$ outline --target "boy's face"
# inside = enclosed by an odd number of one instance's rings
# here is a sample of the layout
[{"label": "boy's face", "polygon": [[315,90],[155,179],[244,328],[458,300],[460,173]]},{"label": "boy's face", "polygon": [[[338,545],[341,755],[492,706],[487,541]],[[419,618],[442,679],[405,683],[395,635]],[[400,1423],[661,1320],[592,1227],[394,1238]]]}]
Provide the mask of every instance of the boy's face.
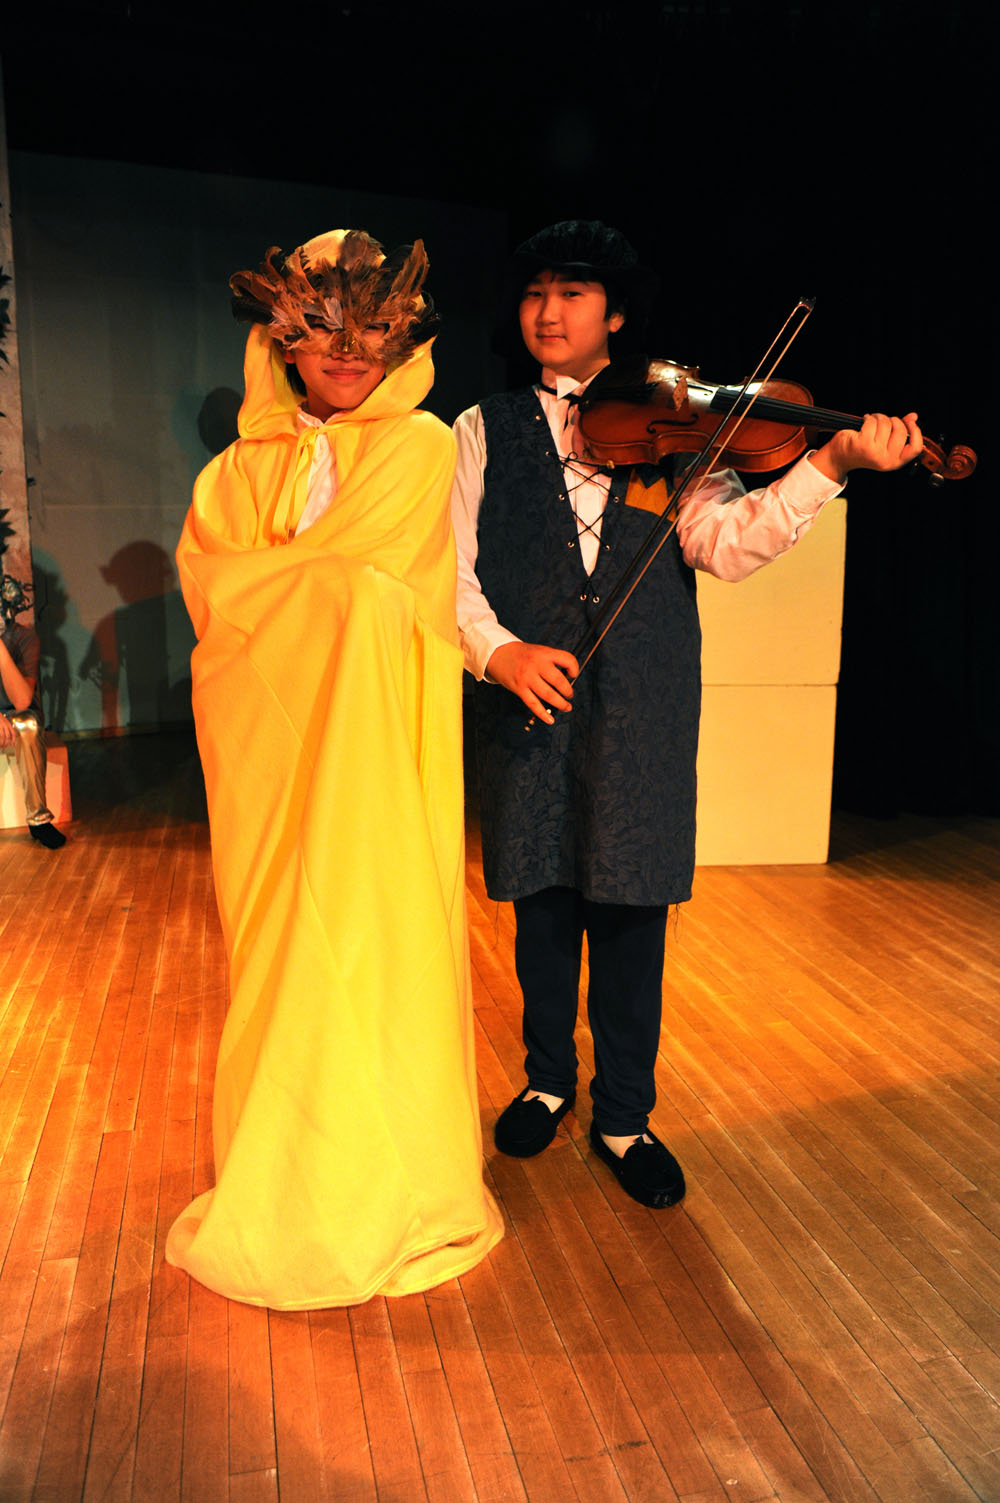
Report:
[{"label": "boy's face", "polygon": [[583,381],[608,364],[608,337],[624,325],[624,314],[616,312],[607,317],[607,298],[604,286],[600,282],[579,280],[560,272],[544,270],[526,284],[520,301],[520,326],[526,346],[535,359],[554,373]]},{"label": "boy's face", "polygon": [[358,355],[340,354],[327,350],[324,354],[296,349],[285,354],[286,363],[294,364],[306,388],[306,407],[309,414],[325,422],[335,411],[355,409],[372,393],[386,375],[386,365],[375,360],[367,360]]}]

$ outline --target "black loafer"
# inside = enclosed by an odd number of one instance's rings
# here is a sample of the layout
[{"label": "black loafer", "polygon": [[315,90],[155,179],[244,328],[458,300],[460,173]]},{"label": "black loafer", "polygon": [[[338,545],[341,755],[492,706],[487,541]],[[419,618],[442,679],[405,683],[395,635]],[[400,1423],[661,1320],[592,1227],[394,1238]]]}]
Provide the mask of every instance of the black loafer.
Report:
[{"label": "black loafer", "polygon": [[66,845],[66,836],[56,829],[53,823],[46,822],[41,824],[28,826],[29,832],[32,839],[49,849],[58,849]]},{"label": "black loafer", "polygon": [[645,1144],[640,1137],[627,1150],[621,1158],[607,1146],[597,1128],[592,1124],[590,1130],[590,1143],[595,1153],[612,1171],[627,1194],[641,1204],[658,1210],[678,1203],[684,1196],[686,1187],[682,1170],[678,1162],[661,1141],[647,1127],[646,1134],[653,1141]]},{"label": "black loafer", "polygon": [[523,1099],[530,1087],[526,1087],[498,1117],[494,1130],[494,1139],[497,1149],[508,1156],[521,1157],[532,1157],[543,1151],[554,1139],[559,1123],[575,1103],[575,1091],[570,1094],[555,1111],[550,1111],[545,1102],[536,1097],[530,1100]]}]

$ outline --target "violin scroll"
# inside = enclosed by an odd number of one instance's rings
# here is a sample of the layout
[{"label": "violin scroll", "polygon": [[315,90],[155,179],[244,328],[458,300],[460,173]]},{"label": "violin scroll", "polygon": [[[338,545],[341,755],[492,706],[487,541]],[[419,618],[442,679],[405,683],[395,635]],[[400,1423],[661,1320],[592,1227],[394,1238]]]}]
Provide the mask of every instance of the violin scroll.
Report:
[{"label": "violin scroll", "polygon": [[946,454],[941,444],[925,438],[923,451],[916,462],[929,471],[931,485],[939,486],[946,480],[958,480],[966,478],[974,472],[977,464],[977,457],[974,451],[965,445],[954,445]]}]

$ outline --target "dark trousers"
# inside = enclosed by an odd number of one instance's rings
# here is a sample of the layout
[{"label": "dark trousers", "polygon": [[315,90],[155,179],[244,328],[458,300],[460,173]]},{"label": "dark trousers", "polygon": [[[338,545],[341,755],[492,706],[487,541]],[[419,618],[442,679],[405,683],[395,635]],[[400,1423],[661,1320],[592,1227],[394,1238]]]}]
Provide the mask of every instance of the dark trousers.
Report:
[{"label": "dark trousers", "polygon": [[591,902],[572,888],[553,887],[514,902],[516,920],[515,965],[524,1000],[523,1038],[527,1051],[525,1066],[530,1087],[563,1098],[576,1088],[577,1059],[574,1041],[583,935],[587,935],[590,977],[587,1005],[595,1052],[595,1074],[591,1086],[595,1124],[606,1136],[642,1133],[655,1100],[654,1069],[659,1039],[667,906],[645,907]]}]

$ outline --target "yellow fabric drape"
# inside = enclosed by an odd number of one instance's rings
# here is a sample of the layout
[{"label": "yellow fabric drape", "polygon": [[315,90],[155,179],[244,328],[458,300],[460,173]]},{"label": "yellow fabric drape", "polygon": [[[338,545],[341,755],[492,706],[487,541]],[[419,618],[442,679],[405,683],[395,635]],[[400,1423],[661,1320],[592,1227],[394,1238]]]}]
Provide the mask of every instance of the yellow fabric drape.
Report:
[{"label": "yellow fabric drape", "polygon": [[208,795],[216,892],[230,963],[230,1005],[220,1046],[213,1111],[216,1184],[180,1216],[169,1233],[166,1256],[212,1289],[235,1299],[286,1309],[331,1306],[427,1288],[471,1268],[503,1234],[499,1213],[483,1185],[465,929],[459,652],[454,609],[455,562],[447,511],[454,440],[434,416],[412,410],[432,383],[429,346],[422,346],[353,412],[338,413],[323,427],[336,454],[337,494],[329,510],[299,537],[293,533],[304,502],[315,429],[301,431],[263,331],[255,328],[248,342],[241,438],[202,472],[177,553],[183,588],[199,639],[192,661],[195,716]]}]

